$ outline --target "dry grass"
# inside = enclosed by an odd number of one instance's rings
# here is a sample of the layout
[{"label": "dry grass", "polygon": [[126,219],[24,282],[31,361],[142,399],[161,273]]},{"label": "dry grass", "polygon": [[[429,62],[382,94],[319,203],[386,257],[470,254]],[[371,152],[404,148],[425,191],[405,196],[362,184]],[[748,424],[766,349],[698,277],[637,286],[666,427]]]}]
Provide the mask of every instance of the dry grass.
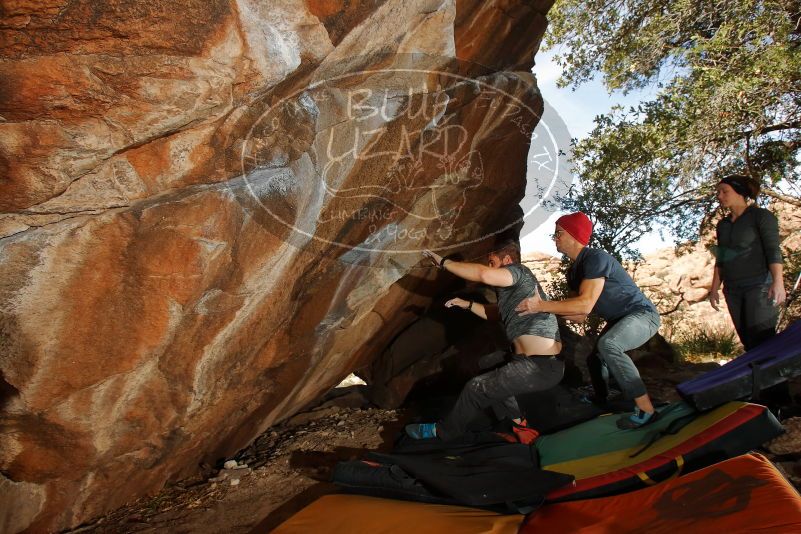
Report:
[{"label": "dry grass", "polygon": [[743,349],[734,331],[721,328],[706,328],[702,326],[697,329],[682,331],[670,341],[685,362],[698,363],[713,361],[729,360],[742,353]]}]

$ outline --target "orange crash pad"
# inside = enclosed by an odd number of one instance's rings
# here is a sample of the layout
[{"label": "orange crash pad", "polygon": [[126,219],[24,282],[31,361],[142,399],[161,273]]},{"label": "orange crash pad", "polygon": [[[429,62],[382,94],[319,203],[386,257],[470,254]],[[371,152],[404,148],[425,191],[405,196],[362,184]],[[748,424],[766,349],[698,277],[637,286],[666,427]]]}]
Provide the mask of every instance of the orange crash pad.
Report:
[{"label": "orange crash pad", "polygon": [[603,534],[645,532],[649,534],[722,533],[729,534],[747,532],[801,532],[801,498],[798,493],[769,461],[761,455],[751,454],[736,457],[680,477],[641,490],[614,496],[546,505],[528,516],[521,530],[521,534],[541,534],[545,532],[562,532]]},{"label": "orange crash pad", "polygon": [[304,534],[315,533],[338,534],[433,534],[456,533],[517,534],[525,515],[505,515],[474,508],[445,505],[429,504],[356,495],[335,494],[324,496],[302,510],[275,529],[274,534]]}]

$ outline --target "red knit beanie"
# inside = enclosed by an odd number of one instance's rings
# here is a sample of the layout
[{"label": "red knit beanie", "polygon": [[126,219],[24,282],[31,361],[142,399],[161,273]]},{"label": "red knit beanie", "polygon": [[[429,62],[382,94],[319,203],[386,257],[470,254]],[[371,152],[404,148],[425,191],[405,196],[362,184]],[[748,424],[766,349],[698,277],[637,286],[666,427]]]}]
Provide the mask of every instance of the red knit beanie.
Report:
[{"label": "red knit beanie", "polygon": [[588,216],[582,212],[576,212],[560,217],[555,223],[563,229],[580,243],[586,246],[589,242],[592,232],[592,223]]}]

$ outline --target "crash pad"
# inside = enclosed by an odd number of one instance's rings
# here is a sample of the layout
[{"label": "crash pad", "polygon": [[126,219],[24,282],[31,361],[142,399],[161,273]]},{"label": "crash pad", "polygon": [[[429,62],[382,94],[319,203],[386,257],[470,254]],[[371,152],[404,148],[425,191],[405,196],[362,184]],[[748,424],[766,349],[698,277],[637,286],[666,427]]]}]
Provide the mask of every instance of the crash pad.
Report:
[{"label": "crash pad", "polygon": [[553,434],[540,437],[535,443],[539,457],[541,469],[573,475],[575,483],[547,493],[546,501],[550,502],[603,496],[635,490],[674,475],[688,472],[750,451],[783,432],[781,425],[764,406],[740,402],[730,402],[711,411],[700,413],[684,402],[677,402],[660,409],[660,419],[637,430],[619,430],[616,425],[617,415],[606,415]]},{"label": "crash pad", "polygon": [[306,534],[315,533],[338,534],[410,534],[475,533],[516,534],[525,516],[519,514],[505,515],[474,508],[403,501],[359,495],[345,495],[335,494],[322,497],[293,516],[274,530],[274,534]]},{"label": "crash pad", "polygon": [[756,453],[733,458],[680,477],[640,490],[615,496],[546,505],[528,516],[521,530],[521,534],[541,534],[547,532],[614,534],[646,532],[650,534],[770,532],[782,533],[801,532],[801,498],[798,493],[766,458]]},{"label": "crash pad", "polygon": [[801,321],[796,321],[780,333],[751,350],[720,367],[678,385],[677,390],[684,399],[698,409],[703,410],[717,406],[731,400],[753,398],[762,391],[801,374]]}]

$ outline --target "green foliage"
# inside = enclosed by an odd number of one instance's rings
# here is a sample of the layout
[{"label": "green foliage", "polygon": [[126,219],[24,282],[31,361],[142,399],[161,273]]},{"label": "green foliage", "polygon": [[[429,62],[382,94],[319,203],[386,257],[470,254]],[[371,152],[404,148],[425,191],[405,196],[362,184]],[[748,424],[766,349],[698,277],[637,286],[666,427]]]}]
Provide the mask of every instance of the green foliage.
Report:
[{"label": "green foliage", "polygon": [[685,332],[676,340],[672,344],[684,360],[695,361],[700,361],[704,359],[730,359],[735,357],[743,351],[739,343],[735,332],[731,330],[708,330],[702,329]]},{"label": "green foliage", "polygon": [[551,25],[545,44],[558,49],[557,61],[566,69],[560,84],[576,86],[600,73],[608,90],[626,92],[651,85],[658,89],[655,99],[628,110],[617,108],[595,120],[596,126],[589,138],[574,144],[574,164],[579,180],[563,203],[567,209],[582,209],[596,217],[598,244],[619,256],[636,256],[630,245],[657,225],[667,225],[679,239],[695,239],[715,204],[712,192],[718,177],[729,172],[748,173],[762,180],[767,194],[801,206],[799,151],[801,144],[801,2],[777,0],[723,0],[715,3],[690,0],[557,0],[550,13]]}]

